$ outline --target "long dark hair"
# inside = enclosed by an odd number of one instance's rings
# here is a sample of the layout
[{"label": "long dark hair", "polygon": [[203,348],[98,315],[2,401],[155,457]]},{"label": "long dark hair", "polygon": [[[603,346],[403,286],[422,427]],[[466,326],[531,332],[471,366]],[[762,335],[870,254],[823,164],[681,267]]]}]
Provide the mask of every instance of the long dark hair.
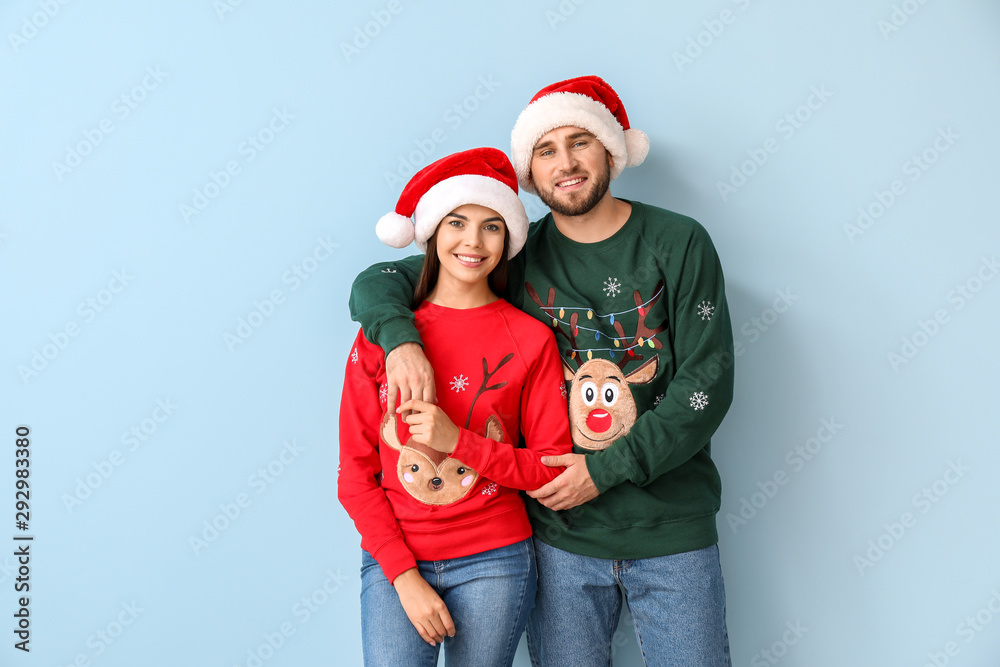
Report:
[{"label": "long dark hair", "polygon": [[[416,309],[427,297],[436,285],[440,268],[440,262],[437,251],[437,236],[438,226],[428,240],[424,261],[414,292],[413,308]],[[502,252],[499,261],[487,278],[490,290],[498,297],[505,298],[507,294],[509,261],[509,233],[505,220],[504,225],[504,239]]]}]

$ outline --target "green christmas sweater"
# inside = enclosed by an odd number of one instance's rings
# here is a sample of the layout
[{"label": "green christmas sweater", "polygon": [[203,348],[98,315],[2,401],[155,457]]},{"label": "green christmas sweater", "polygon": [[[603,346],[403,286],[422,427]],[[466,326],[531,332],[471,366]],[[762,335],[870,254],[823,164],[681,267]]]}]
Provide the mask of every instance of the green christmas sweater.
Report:
[{"label": "green christmas sweater", "polygon": [[[694,219],[632,201],[632,213],[623,227],[610,238],[596,243],[576,243],[560,233],[550,215],[531,225],[524,249],[511,264],[509,301],[554,329],[569,386],[568,403],[575,452],[586,454],[588,470],[601,495],[572,510],[555,512],[528,498],[527,508],[536,537],[566,551],[602,558],[629,559],[667,555],[706,547],[718,542],[715,518],[721,503],[721,480],[711,457],[711,438],[731,405],[733,387],[733,340],[721,265],[708,233]],[[413,324],[412,290],[422,264],[422,255],[370,267],[355,280],[350,301],[352,317],[361,324],[367,337],[388,351],[405,342],[420,342]]]}]

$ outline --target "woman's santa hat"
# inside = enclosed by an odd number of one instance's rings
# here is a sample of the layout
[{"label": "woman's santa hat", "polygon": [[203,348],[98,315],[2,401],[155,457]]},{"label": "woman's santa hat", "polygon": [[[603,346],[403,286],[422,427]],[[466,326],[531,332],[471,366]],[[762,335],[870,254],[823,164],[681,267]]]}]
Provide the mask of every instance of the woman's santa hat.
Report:
[{"label": "woman's santa hat", "polygon": [[539,91],[518,117],[511,135],[513,163],[521,186],[525,191],[538,194],[530,181],[530,167],[533,150],[540,138],[550,131],[559,127],[574,126],[590,131],[606,147],[613,159],[610,177],[613,181],[625,167],[640,165],[648,154],[649,142],[647,135],[638,129],[631,128],[623,104],[611,86],[597,76],[583,76],[555,83]]},{"label": "woman's santa hat", "polygon": [[415,240],[421,251],[426,251],[428,240],[446,215],[462,205],[476,204],[495,210],[504,220],[509,238],[509,257],[516,255],[525,243],[528,225],[527,215],[518,195],[517,177],[509,160],[503,152],[494,148],[476,148],[447,156],[425,167],[415,174],[403,189],[394,211],[383,216],[376,225],[376,233],[381,241],[393,247],[402,248]]}]

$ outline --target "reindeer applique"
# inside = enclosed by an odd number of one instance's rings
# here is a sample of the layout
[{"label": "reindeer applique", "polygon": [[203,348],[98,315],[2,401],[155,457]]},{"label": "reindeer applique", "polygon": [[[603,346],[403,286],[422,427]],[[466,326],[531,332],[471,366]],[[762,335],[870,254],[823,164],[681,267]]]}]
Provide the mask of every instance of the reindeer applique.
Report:
[{"label": "reindeer applique", "polygon": [[[595,358],[584,361],[578,350],[576,339],[579,329],[579,312],[572,312],[569,321],[569,332],[564,331],[557,316],[554,287],[548,290],[547,303],[543,304],[536,290],[527,282],[526,289],[529,295],[550,318],[556,334],[562,336],[569,342],[570,354],[562,358],[565,378],[572,381],[568,404],[572,441],[580,447],[591,450],[603,450],[629,431],[637,418],[637,407],[629,385],[650,383],[655,377],[658,369],[658,357],[654,356],[626,375],[623,368],[631,363],[644,360],[643,355],[636,351],[646,344],[655,349],[662,349],[662,343],[654,336],[667,329],[665,324],[654,328],[648,328],[644,319],[662,294],[663,282],[659,281],[655,289],[655,296],[645,303],[637,289],[633,296],[639,316],[634,336],[629,340],[620,321],[611,320],[618,335],[616,340],[619,346],[624,342],[620,360],[616,363],[605,359]],[[575,372],[569,362],[574,360],[578,366]]]},{"label": "reindeer applique", "polygon": [[[404,488],[413,497],[423,503],[431,505],[445,505],[453,503],[465,497],[471,490],[480,476],[478,472],[449,455],[417,442],[410,438],[403,444],[399,441],[394,414],[384,413],[379,430],[381,441],[398,452],[397,475]],[[484,392],[499,389],[507,385],[506,381],[489,385],[489,379],[502,366],[513,358],[513,354],[508,354],[489,372],[487,360],[483,359],[483,381],[470,406],[465,428],[470,425],[474,404]],[[499,442],[508,442],[501,421],[495,414],[490,414],[485,423],[485,436]]]}]

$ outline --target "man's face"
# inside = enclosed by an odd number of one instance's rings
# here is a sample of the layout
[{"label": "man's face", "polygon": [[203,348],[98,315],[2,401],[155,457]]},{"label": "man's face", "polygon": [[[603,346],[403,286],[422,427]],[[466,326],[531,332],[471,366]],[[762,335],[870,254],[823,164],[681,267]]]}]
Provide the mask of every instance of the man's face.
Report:
[{"label": "man's face", "polygon": [[573,126],[566,126],[551,130],[538,140],[533,150],[531,161],[531,173],[532,181],[542,201],[555,212],[567,216],[579,216],[588,212],[609,192],[611,157],[601,142],[589,131]]}]

